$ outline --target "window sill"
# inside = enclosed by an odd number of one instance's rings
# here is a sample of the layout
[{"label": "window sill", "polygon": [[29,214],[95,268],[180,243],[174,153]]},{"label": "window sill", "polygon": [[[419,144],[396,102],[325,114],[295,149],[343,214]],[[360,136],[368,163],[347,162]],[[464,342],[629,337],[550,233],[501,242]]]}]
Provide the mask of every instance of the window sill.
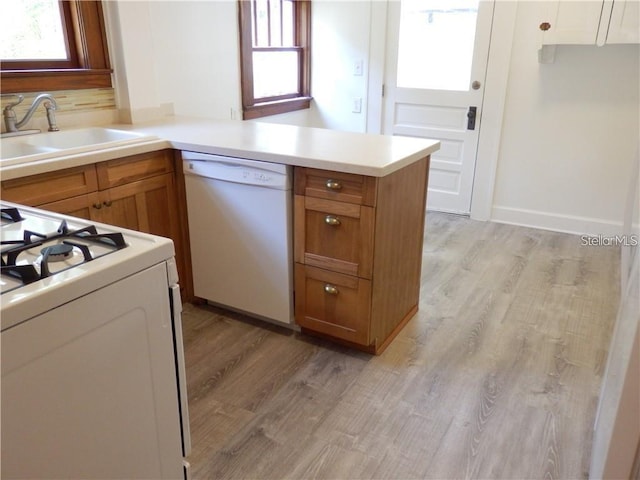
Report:
[{"label": "window sill", "polygon": [[107,88],[112,86],[110,69],[70,69],[66,70],[7,70],[0,72],[0,76],[3,93],[14,93],[48,91],[85,89],[92,88]]},{"label": "window sill", "polygon": [[262,103],[247,107],[244,108],[243,116],[243,120],[249,120],[284,113],[311,108],[310,107],[310,103],[313,97],[298,97],[296,98]]}]

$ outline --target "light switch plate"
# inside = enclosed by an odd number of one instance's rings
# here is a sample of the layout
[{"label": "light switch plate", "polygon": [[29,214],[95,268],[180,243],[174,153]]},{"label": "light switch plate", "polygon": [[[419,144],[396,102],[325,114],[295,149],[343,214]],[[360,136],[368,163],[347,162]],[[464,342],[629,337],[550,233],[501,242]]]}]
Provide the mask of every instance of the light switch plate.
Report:
[{"label": "light switch plate", "polygon": [[358,98],[354,98],[353,103],[353,107],[352,112],[355,113],[361,113],[362,109],[362,98],[360,97],[356,97]]}]

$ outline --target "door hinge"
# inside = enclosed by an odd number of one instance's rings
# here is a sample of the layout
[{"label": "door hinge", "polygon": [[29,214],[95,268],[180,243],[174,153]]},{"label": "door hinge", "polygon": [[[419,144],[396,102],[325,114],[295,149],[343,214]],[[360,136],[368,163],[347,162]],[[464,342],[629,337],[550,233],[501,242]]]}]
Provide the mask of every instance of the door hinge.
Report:
[{"label": "door hinge", "polygon": [[382,84],[381,93],[383,98],[385,95],[385,86],[386,85]]}]

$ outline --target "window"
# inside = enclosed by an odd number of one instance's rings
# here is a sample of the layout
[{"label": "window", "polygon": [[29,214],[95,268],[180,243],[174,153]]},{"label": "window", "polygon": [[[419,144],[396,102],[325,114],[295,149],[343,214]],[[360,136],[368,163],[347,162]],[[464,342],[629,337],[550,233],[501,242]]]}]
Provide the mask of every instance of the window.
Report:
[{"label": "window", "polygon": [[7,62],[11,63],[11,68],[19,68],[20,64],[25,64],[24,59],[31,59],[35,62],[52,63],[71,61],[71,53],[67,33],[63,21],[69,17],[57,0],[14,0],[4,5],[3,14],[2,30],[0,30],[0,56],[8,67]]},{"label": "window", "polygon": [[241,69],[241,83],[244,120],[308,108],[310,103],[310,60],[309,55],[310,33],[310,0],[239,0]]},{"label": "window", "polygon": [[0,30],[1,84],[3,93],[110,87],[111,77],[101,1],[75,0],[12,0],[4,4]]}]

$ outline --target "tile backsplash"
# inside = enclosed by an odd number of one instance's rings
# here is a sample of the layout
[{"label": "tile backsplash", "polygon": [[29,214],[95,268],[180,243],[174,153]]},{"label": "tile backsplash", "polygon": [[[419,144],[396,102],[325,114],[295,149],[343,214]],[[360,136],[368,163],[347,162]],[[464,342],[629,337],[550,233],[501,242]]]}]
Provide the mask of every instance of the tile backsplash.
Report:
[{"label": "tile backsplash", "polygon": [[[70,90],[47,92],[52,94],[58,106],[56,115],[59,126],[82,126],[85,122],[93,123],[90,119],[95,118],[97,123],[108,123],[117,118],[117,114],[114,88],[98,88],[96,89]],[[37,95],[44,92],[23,93],[24,99],[20,105],[14,107],[18,121],[22,119]],[[37,128],[42,129],[43,121],[46,128],[45,110],[43,106],[39,106],[32,118],[22,129]],[[1,107],[3,108],[10,103],[15,101],[15,98],[3,97],[1,101]],[[3,122],[1,131],[5,132],[5,127]]]}]

